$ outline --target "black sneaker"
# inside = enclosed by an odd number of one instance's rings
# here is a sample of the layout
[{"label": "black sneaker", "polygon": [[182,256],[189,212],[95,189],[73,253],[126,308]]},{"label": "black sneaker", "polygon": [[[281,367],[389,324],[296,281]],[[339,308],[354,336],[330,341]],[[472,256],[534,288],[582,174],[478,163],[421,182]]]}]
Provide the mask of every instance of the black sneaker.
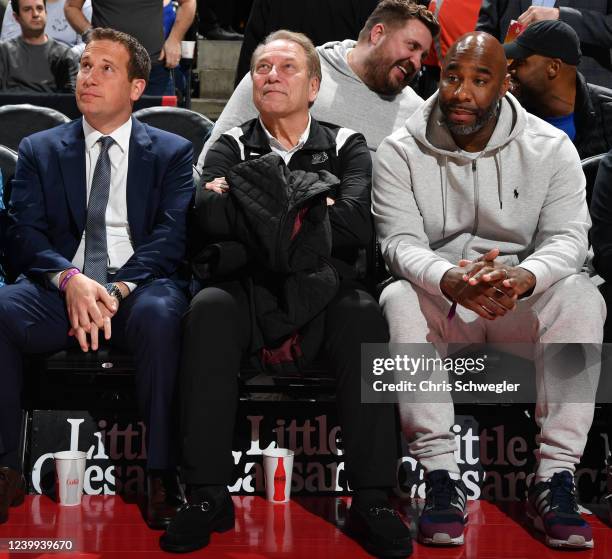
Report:
[{"label": "black sneaker", "polygon": [[580,515],[575,495],[575,487],[572,474],[568,471],[563,471],[554,474],[550,481],[543,481],[529,486],[526,514],[532,521],[535,528],[545,534],[545,542],[550,547],[572,549],[592,548],[594,544],[591,527]]},{"label": "black sneaker", "polygon": [[207,497],[206,493],[195,493],[188,498],[188,502],[180,508],[173,520],[169,524],[165,532],[160,538],[160,546],[163,551],[177,553],[186,553],[200,549],[209,544],[211,532],[224,532],[234,528],[235,520],[234,506],[228,490],[219,498],[214,499]]},{"label": "black sneaker", "polygon": [[390,505],[380,506],[371,506],[363,510],[359,507],[352,505],[348,512],[346,526],[347,533],[361,544],[366,551],[373,555],[380,557],[409,557],[412,553],[412,544],[410,532],[408,528],[401,519],[399,515]]},{"label": "black sneaker", "polygon": [[464,541],[464,529],[467,522],[466,504],[467,500],[467,489],[461,480],[452,480],[447,470],[436,470],[426,474],[426,501],[425,506],[420,516],[418,526],[418,538],[421,543],[432,545],[462,545]]}]

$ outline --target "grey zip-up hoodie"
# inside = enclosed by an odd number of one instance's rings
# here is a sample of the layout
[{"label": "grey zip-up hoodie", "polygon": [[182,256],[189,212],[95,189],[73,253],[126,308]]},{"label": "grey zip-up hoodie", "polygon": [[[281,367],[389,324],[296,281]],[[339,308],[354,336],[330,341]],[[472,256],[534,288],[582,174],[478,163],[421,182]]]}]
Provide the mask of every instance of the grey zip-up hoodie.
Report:
[{"label": "grey zip-up hoodie", "polygon": [[441,295],[440,282],[444,274],[462,258],[474,259],[497,246],[500,250],[501,258],[510,265],[519,265],[535,274],[536,280],[534,294],[544,291],[555,282],[579,271],[586,258],[590,223],[585,192],[585,181],[577,151],[565,133],[525,111],[514,97],[508,93],[502,100],[497,125],[485,149],[479,153],[464,152],[456,146],[446,126],[440,123],[441,114],[436,93],[399,129],[380,144],[376,159],[372,197],[374,218],[385,261],[395,276],[405,278],[434,295]]},{"label": "grey zip-up hoodie", "polygon": [[[369,89],[363,81],[352,71],[347,61],[348,52],[356,45],[351,39],[340,42],[330,42],[316,48],[321,61],[322,77],[321,84],[317,99],[311,109],[312,117],[320,121],[331,123],[362,133],[371,151],[375,152],[382,140],[405,122],[424,102],[411,87],[405,87],[399,94],[392,96],[383,96]],[[207,151],[221,134],[256,117],[257,111],[252,100],[252,79],[248,73],[235,90],[216,123],[211,135],[204,147],[198,161],[198,169],[202,170]]]}]

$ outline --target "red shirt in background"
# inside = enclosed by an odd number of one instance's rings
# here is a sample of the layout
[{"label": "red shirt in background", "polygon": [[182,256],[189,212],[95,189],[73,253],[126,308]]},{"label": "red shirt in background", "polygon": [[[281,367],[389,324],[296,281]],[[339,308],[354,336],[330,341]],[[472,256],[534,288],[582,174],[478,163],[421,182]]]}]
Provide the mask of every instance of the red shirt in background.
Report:
[{"label": "red shirt in background", "polygon": [[[432,47],[428,56],[424,63],[431,66],[438,66],[439,64],[436,48],[439,47],[443,59],[448,49],[458,38],[464,34],[475,30],[476,25],[481,4],[481,0],[441,0],[441,6],[437,16],[440,24],[441,30],[439,37],[432,42]],[[437,0],[431,0],[428,9],[435,14],[437,7]]]}]

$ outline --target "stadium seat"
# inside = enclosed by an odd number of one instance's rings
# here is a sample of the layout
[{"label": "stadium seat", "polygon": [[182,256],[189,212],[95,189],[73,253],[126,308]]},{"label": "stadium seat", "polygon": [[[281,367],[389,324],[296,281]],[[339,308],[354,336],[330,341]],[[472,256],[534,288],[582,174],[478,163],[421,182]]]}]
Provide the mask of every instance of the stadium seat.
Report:
[{"label": "stadium seat", "polygon": [[586,184],[587,204],[590,206],[591,199],[599,164],[602,158],[607,154],[604,153],[586,158],[582,160],[582,168],[586,178]]},{"label": "stadium seat", "polygon": [[20,142],[23,138],[36,132],[48,129],[70,121],[69,117],[58,111],[45,107],[27,104],[20,104],[18,105],[5,105],[0,107],[0,143],[14,150],[17,150]]},{"label": "stadium seat", "polygon": [[193,146],[194,165],[196,164],[203,147],[211,132],[214,125],[212,121],[199,113],[188,109],[172,107],[150,107],[133,112],[133,116],[142,122],[161,129],[174,133],[183,137],[192,142]]},{"label": "stadium seat", "polygon": [[3,187],[2,198],[6,207],[10,194],[10,182],[14,175],[17,159],[17,153],[4,145],[0,145],[0,169],[2,173],[3,181]]},{"label": "stadium seat", "polygon": [[3,145],[0,145],[0,170],[2,173],[2,185],[0,188],[0,193],[3,204],[0,205],[0,285],[3,285],[6,279],[6,268],[4,260],[4,242],[7,225],[7,216],[6,209],[10,195],[10,182],[14,175],[17,159],[17,153]]}]

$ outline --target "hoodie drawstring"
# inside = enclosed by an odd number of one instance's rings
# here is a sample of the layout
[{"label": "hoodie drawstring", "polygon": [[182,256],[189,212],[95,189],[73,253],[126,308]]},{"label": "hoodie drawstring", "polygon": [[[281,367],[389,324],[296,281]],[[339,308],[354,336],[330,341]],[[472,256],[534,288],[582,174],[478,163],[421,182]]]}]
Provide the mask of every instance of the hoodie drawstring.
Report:
[{"label": "hoodie drawstring", "polygon": [[497,174],[497,186],[499,205],[501,211],[503,208],[502,195],[502,183],[503,175],[501,157],[501,153],[500,155],[501,148],[497,148],[493,155],[496,166]]},{"label": "hoodie drawstring", "polygon": [[447,169],[448,161],[448,156],[444,155],[444,162],[442,167],[440,168],[441,180],[443,215],[442,239],[446,238],[447,205],[448,189],[448,173]]},{"label": "hoodie drawstring", "polygon": [[[442,234],[442,239],[446,238],[447,211],[448,207],[448,155],[443,155],[443,164],[440,168],[441,194],[442,200],[443,219]],[[493,152],[493,158],[495,162],[497,177],[497,191],[500,210],[503,209],[502,191],[503,177],[503,170],[501,154],[501,146]]]}]

